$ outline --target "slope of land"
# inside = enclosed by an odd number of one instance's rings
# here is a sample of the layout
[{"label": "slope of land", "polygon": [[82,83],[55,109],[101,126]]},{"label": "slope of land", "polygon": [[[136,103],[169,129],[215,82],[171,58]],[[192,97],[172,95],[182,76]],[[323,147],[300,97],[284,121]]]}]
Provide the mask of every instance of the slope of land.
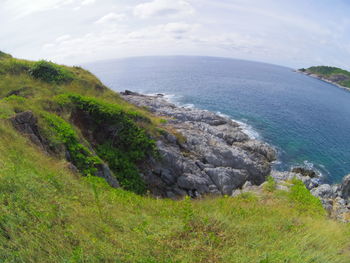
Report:
[{"label": "slope of land", "polygon": [[134,106],[107,88],[90,73],[78,67],[67,67],[45,62],[33,62],[15,59],[0,52],[0,262],[348,262],[350,254],[350,225],[329,219],[319,200],[312,196],[301,181],[291,180],[287,191],[276,189],[276,184],[271,177],[256,194],[242,193],[235,197],[219,196],[203,196],[194,200],[187,197],[177,200],[155,198],[147,193],[148,185],[139,173],[148,168],[149,160],[162,160],[155,142],[170,134],[181,142],[182,136],[165,124],[166,120],[152,114],[148,109]]},{"label": "slope of land", "polygon": [[303,68],[298,71],[303,73],[330,83],[338,86],[343,88],[350,89],[350,72],[342,69],[341,68],[325,66],[315,66],[305,69]]}]

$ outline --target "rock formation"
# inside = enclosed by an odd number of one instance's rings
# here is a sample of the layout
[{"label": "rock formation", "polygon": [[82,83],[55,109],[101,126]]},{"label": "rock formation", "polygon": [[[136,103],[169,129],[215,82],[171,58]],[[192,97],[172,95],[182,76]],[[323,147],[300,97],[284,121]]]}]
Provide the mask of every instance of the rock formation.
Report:
[{"label": "rock formation", "polygon": [[[145,171],[144,177],[154,194],[166,197],[174,198],[188,194],[193,197],[209,194],[218,194],[231,195],[234,190],[243,186],[248,181],[255,185],[262,184],[271,170],[271,163],[276,157],[275,151],[267,144],[250,138],[237,123],[228,118],[203,110],[178,107],[164,99],[162,95],[152,96],[147,96],[128,91],[122,93],[122,97],[129,102],[140,107],[145,107],[156,115],[166,119],[163,138],[157,141],[157,145],[160,155],[160,160],[151,160],[151,169]],[[174,130],[173,134],[165,130]]]}]

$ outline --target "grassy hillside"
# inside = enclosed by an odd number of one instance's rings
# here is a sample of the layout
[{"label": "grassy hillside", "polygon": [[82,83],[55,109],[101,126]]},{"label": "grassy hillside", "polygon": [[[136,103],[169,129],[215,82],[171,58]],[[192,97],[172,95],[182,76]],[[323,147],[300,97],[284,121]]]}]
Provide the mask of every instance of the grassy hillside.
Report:
[{"label": "grassy hillside", "polygon": [[[200,200],[187,199],[179,201],[152,198],[146,194],[138,195],[125,189],[134,190],[133,173],[135,160],[143,159],[143,151],[130,150],[124,157],[119,154],[129,138],[123,138],[118,144],[106,145],[88,141],[86,136],[72,118],[74,111],[89,113],[100,121],[106,118],[113,123],[128,123],[141,137],[140,145],[148,146],[161,128],[161,120],[154,117],[144,109],[138,109],[126,103],[105,87],[90,73],[80,68],[58,67],[62,76],[55,78],[34,74],[33,70],[39,64],[3,56],[0,60],[0,239],[0,262],[250,262],[348,262],[350,255],[350,225],[329,220],[319,201],[312,196],[301,183],[295,182],[290,192],[275,191],[272,181],[261,196],[246,194],[234,198],[226,197],[210,197]],[[51,141],[51,146],[58,154],[49,156],[14,129],[8,119],[16,113],[28,110],[35,112],[44,133]],[[104,161],[111,162],[122,159],[127,168],[117,162],[114,170],[119,179],[125,179],[123,189],[113,189],[102,179],[92,176],[95,162]],[[76,163],[80,173],[72,173],[60,152],[60,147],[79,149]]]},{"label": "grassy hillside", "polygon": [[350,88],[350,72],[347,71],[340,68],[335,67],[323,66],[315,66],[305,69],[300,69],[300,72],[301,71],[308,74],[313,74],[331,81],[335,83],[345,87]]}]

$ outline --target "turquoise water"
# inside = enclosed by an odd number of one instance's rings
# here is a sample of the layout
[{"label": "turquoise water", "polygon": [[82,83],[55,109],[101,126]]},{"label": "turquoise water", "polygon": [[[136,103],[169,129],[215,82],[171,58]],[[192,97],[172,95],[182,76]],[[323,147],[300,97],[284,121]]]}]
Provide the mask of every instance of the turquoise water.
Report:
[{"label": "turquoise water", "polygon": [[205,57],[144,57],[98,62],[86,66],[96,75],[107,85],[118,92],[126,89],[146,93],[164,93],[173,95],[172,99],[179,103],[226,114],[232,118],[246,123],[253,128],[260,138],[275,146],[279,152],[278,161],[275,165],[277,169],[288,169],[292,166],[300,165],[313,166],[322,173],[326,182],[339,182],[344,175],[350,173],[350,92],[344,90],[319,80],[294,72],[289,68],[261,63],[229,59]]}]

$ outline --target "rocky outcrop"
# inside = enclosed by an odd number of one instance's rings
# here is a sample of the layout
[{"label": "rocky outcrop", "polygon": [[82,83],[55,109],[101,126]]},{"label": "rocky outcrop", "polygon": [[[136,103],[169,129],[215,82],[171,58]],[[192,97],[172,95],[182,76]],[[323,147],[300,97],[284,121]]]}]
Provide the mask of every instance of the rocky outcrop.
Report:
[{"label": "rocky outcrop", "polygon": [[104,178],[109,185],[114,188],[119,188],[120,186],[118,181],[116,177],[115,177],[110,169],[107,164],[102,164],[97,167],[97,171],[95,175],[96,176],[103,178]]},{"label": "rocky outcrop", "polygon": [[[35,115],[30,111],[26,111],[17,114],[10,119],[14,128],[26,136],[36,145],[43,151],[48,154],[57,156],[61,152],[65,152],[64,157],[70,162],[70,155],[63,145],[61,148],[57,148],[57,146],[54,148],[50,146],[50,141],[41,134],[40,129],[38,125],[38,121]],[[95,175],[99,177],[104,178],[109,185],[115,188],[119,188],[119,182],[106,164],[101,164],[96,167],[97,171]],[[68,167],[71,171],[75,172],[79,170],[73,164],[69,164]]]},{"label": "rocky outcrop", "polygon": [[271,175],[275,180],[276,184],[276,188],[280,190],[288,190],[288,185],[290,185],[293,178],[301,180],[310,191],[312,195],[313,195],[321,200],[323,206],[328,212],[331,217],[344,222],[350,222],[350,175],[344,177],[343,182],[340,184],[331,185],[327,184],[320,184],[318,178],[312,178],[304,173],[296,173],[293,168],[294,172],[282,172],[272,171]]},{"label": "rocky outcrop", "polygon": [[292,172],[300,174],[304,176],[307,176],[311,178],[316,178],[318,176],[316,172],[315,171],[311,169],[307,169],[302,167],[296,167],[292,169]]},{"label": "rocky outcrop", "polygon": [[340,189],[340,194],[342,198],[346,199],[350,199],[350,175],[348,175],[343,178],[343,181],[341,185],[339,191]]},{"label": "rocky outcrop", "polygon": [[163,138],[157,140],[157,145],[161,158],[157,160],[150,160],[150,169],[145,169],[144,177],[154,194],[166,197],[175,198],[186,194],[195,197],[207,194],[216,194],[231,195],[234,190],[241,187],[248,181],[255,185],[262,184],[271,170],[271,163],[276,157],[275,151],[268,145],[262,142],[250,139],[244,132],[239,124],[228,118],[203,110],[179,107],[165,100],[162,95],[152,96],[141,95],[130,91],[127,91],[121,94],[124,99],[131,103],[140,107],[146,108],[158,116],[168,120],[164,127]]},{"label": "rocky outcrop", "polygon": [[343,179],[341,184],[330,185],[328,184],[322,184],[317,187],[312,189],[311,192],[314,196],[318,197],[322,202],[323,205],[332,217],[344,222],[350,222],[350,174]]},{"label": "rocky outcrop", "polygon": [[53,152],[52,151],[49,146],[49,142],[45,139],[45,137],[41,135],[39,129],[37,119],[31,111],[26,111],[16,114],[14,117],[10,118],[10,120],[15,128],[20,132],[28,137],[32,142],[43,150],[47,153]]}]

